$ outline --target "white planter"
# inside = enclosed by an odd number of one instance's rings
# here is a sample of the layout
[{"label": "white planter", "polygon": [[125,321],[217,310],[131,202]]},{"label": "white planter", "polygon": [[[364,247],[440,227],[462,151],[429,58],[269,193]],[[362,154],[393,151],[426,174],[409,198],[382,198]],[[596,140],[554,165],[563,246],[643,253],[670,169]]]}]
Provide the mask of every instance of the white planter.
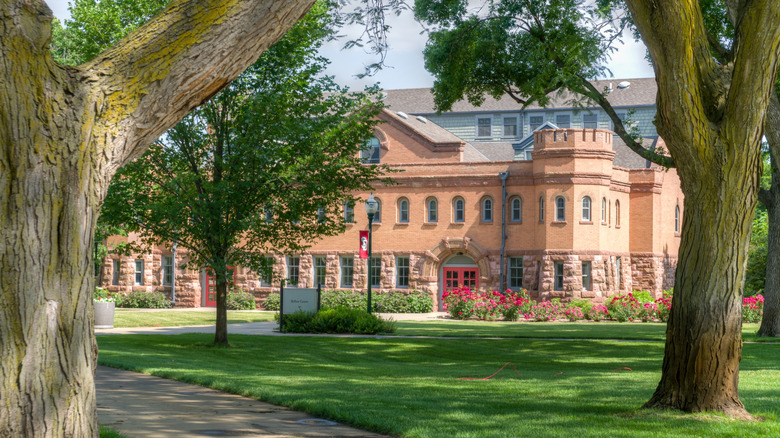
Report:
[{"label": "white planter", "polygon": [[115,306],[115,302],[94,302],[95,312],[95,329],[113,329]]}]

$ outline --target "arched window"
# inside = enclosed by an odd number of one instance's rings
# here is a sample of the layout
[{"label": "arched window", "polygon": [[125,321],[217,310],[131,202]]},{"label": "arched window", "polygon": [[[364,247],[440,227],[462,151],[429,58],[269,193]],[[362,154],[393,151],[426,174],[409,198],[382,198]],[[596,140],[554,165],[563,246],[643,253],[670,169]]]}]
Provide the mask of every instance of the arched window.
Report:
[{"label": "arched window", "polygon": [[516,197],[510,201],[511,221],[514,222],[522,222],[522,198]]},{"label": "arched window", "polygon": [[398,202],[398,223],[409,223],[409,201],[405,198],[401,198]]},{"label": "arched window", "polygon": [[376,137],[372,137],[365,142],[364,148],[361,152],[361,162],[368,164],[380,164],[380,159],[381,145],[379,139]]},{"label": "arched window", "polygon": [[615,224],[616,226],[620,226],[620,216],[621,218],[620,211],[620,205],[619,201],[616,200],[615,204],[616,222]]},{"label": "arched window", "polygon": [[602,223],[606,223],[607,221],[607,202],[605,196],[602,200],[601,215],[601,219]]},{"label": "arched window", "polygon": [[455,198],[453,205],[453,218],[454,222],[461,223],[465,221],[465,201],[461,198]]},{"label": "arched window", "polygon": [[676,234],[680,232],[680,210],[679,206],[676,206],[675,208],[674,227],[674,231]]},{"label": "arched window", "polygon": [[487,198],[483,199],[482,204],[482,222],[493,222],[493,203],[492,198]]},{"label": "arched window", "polygon": [[373,223],[381,223],[382,209],[382,203],[380,199],[374,198],[377,203],[377,210],[375,214],[374,213]]},{"label": "arched window", "polygon": [[565,201],[563,197],[559,196],[560,197],[557,197],[555,202],[556,206],[556,221],[565,221]]},{"label": "arched window", "polygon": [[591,220],[591,198],[587,196],[586,196],[582,198],[582,221],[590,222]]},{"label": "arched window", "polygon": [[438,218],[438,211],[437,200],[434,198],[429,198],[427,202],[427,222],[432,223],[437,222]]},{"label": "arched window", "polygon": [[544,221],[544,198],[541,196],[540,195],[539,202],[539,221],[542,222]]}]

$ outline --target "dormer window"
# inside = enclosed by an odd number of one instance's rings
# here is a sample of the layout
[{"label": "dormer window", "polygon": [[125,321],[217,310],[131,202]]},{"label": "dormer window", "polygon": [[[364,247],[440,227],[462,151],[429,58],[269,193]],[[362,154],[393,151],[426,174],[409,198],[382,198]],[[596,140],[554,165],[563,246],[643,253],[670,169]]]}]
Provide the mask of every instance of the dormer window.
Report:
[{"label": "dormer window", "polygon": [[477,117],[477,125],[476,138],[490,138],[492,135],[492,117]]}]

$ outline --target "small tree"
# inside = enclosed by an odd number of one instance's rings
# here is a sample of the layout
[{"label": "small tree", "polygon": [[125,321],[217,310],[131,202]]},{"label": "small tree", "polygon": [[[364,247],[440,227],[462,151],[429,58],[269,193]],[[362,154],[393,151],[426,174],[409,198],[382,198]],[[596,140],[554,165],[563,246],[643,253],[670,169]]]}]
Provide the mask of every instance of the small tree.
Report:
[{"label": "small tree", "polygon": [[387,168],[381,166],[361,164],[359,153],[372,133],[380,106],[376,88],[363,93],[350,93],[334,84],[332,78],[322,74],[327,61],[316,55],[317,48],[333,31],[326,4],[316,4],[303,21],[297,24],[232,84],[169,131],[139,159],[123,168],[111,186],[102,213],[109,222],[124,224],[139,231],[145,246],[174,241],[188,250],[191,264],[212,269],[216,279],[217,313],[215,344],[227,344],[226,297],[230,274],[226,266],[237,265],[249,267],[260,273],[268,271],[264,263],[269,252],[296,253],[320,237],[344,231],[344,219],[340,212],[346,202],[355,202],[355,192],[369,189]]}]

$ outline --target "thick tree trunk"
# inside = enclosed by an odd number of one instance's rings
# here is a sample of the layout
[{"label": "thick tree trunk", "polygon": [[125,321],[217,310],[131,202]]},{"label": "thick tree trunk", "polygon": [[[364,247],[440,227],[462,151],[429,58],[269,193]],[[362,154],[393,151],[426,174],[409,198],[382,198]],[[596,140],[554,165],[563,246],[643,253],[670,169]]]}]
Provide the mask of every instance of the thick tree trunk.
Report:
[{"label": "thick tree trunk", "polygon": [[52,61],[48,46],[51,36],[51,12],[41,0],[0,0],[0,437],[98,437],[93,375],[97,353],[93,327],[93,238],[97,213],[110,179],[119,166],[143,152],[150,142],[238,75],[307,11],[314,1],[228,0],[176,0],[150,23],[80,68],[62,68]]},{"label": "thick tree trunk", "polygon": [[225,269],[223,268],[221,273],[217,273],[216,282],[217,303],[216,312],[216,319],[214,344],[217,345],[228,346],[227,311],[227,299],[228,281],[225,274]]}]

